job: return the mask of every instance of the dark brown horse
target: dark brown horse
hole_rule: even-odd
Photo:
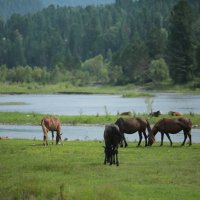
[[[154,142],[155,140],[155,136],[159,131],[161,134],[161,147],[163,144],[164,135],[165,133],[170,142],[170,143],[172,147],[172,143],[169,133],[174,134],[175,134],[183,130],[184,136],[184,140],[182,144],[183,145],[184,145],[188,135],[189,139],[189,145],[193,144],[192,143],[191,138],[191,133],[192,123],[190,119],[188,119],[180,117],[181,118],[164,118],[160,120],[156,123],[152,129],[152,130],[149,135],[148,144],[149,145],[151,146]]]
[[[160,114],[161,116],[161,112],[159,110],[155,112],[152,112],[148,115],[154,117],[159,117]]]
[[[140,133],[139,134],[139,139],[138,146],[140,146],[142,139],[142,133],[143,133],[145,140],[145,146],[147,146],[147,137],[148,137],[146,133],[146,128],[150,134],[151,129],[150,125],[148,121],[149,120],[147,120],[143,118],[135,117],[137,118],[119,118],[115,123],[119,128],[123,138],[125,145],[126,148],[127,144],[124,134],[124,133],[128,134],[132,134],[136,132]],[[121,145],[122,147],[123,145],[123,141]]]
[[[118,145],[121,141],[122,140],[122,136],[119,131],[119,127],[117,125],[113,124],[110,124],[105,126],[104,134],[105,148],[104,152],[105,154],[104,164],[108,163],[107,162],[111,164],[109,165],[115,164],[118,166],[119,165],[118,156]],[[116,163],[115,162],[116,160]]]
[[[54,131],[56,131],[56,143],[57,145],[60,141],[61,143],[61,124],[58,118],[52,117],[50,117],[46,116],[48,117],[43,117],[42,121],[41,119],[41,124],[43,131],[43,145],[48,145],[47,137],[48,135],[48,131],[51,131],[52,133],[52,145],[53,143],[54,135]]]

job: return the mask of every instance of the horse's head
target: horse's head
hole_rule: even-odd
[[[56,138],[56,144],[63,142],[62,141],[61,137],[62,133],[57,133]]]
[[[148,137],[148,146],[151,146],[155,141],[155,136],[154,135],[150,133]]]

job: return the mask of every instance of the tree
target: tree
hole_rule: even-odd
[[[149,59],[148,50],[144,42],[140,40],[135,40],[123,50],[121,54],[115,54],[113,57],[113,64],[122,66],[123,72],[123,78],[125,85],[126,83],[135,82],[143,82],[145,78],[145,73],[147,70]]]
[[[156,83],[157,82],[165,81],[165,80],[169,79],[169,72],[168,67],[164,59],[163,58],[159,58],[161,59],[153,60],[151,62],[149,68],[149,76],[152,80],[152,81]]]
[[[99,55],[95,57],[87,60],[82,64],[82,70],[89,73],[91,81],[93,82],[104,83],[108,82],[108,67],[104,61],[103,56],[101,55]]]
[[[193,78],[194,62],[194,51],[192,41],[192,25],[194,21],[193,17],[194,13],[194,12],[187,2],[185,0],[181,0],[177,5],[175,5],[171,13],[171,17],[170,19],[171,25],[169,31],[169,35],[168,56],[168,60],[169,64],[170,74],[172,78],[175,83],[184,83],[189,81]]]

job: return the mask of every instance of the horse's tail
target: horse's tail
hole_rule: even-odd
[[[189,121],[189,125],[192,129],[192,122],[190,118]]]

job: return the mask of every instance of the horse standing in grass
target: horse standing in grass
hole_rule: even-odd
[[[41,120],[41,124],[43,131],[43,145],[48,145],[47,136],[48,138],[48,131],[51,131],[52,133],[52,143],[53,145],[54,135],[54,131],[56,131],[56,143],[57,145],[60,141],[61,143],[61,124],[58,118],[52,117],[45,117]]]
[[[107,162],[111,164],[109,165],[116,164],[118,166],[119,166],[118,155],[118,145],[121,141],[122,137],[120,133],[119,128],[117,125],[113,124],[110,124],[105,126],[104,134],[105,148],[104,152],[105,154],[104,164],[108,163]]]
[[[139,139],[138,146],[140,146],[142,139],[142,133],[143,133],[145,140],[145,146],[147,146],[147,137],[148,137],[146,133],[146,128],[150,134],[151,128],[149,122],[149,121],[143,118],[135,117],[137,118],[119,118],[115,123],[119,128],[120,132],[122,135],[123,140],[122,141],[121,146],[123,146],[123,141],[124,139],[125,147],[128,145],[125,138],[124,133],[128,134],[132,134],[136,132],[140,133],[139,134]]]
[[[184,136],[184,140],[182,144],[182,146],[184,145],[188,135],[189,139],[189,145],[193,144],[192,143],[191,137],[191,133],[192,123],[190,119],[188,119],[180,117],[181,118],[164,118],[160,120],[156,123],[152,129],[152,130],[149,135],[148,144],[150,146],[154,143],[155,139],[155,135],[159,132],[161,133],[161,147],[163,144],[164,135],[165,133],[170,142],[170,143],[172,147],[172,143],[169,133],[174,134],[176,134],[183,130]]]

